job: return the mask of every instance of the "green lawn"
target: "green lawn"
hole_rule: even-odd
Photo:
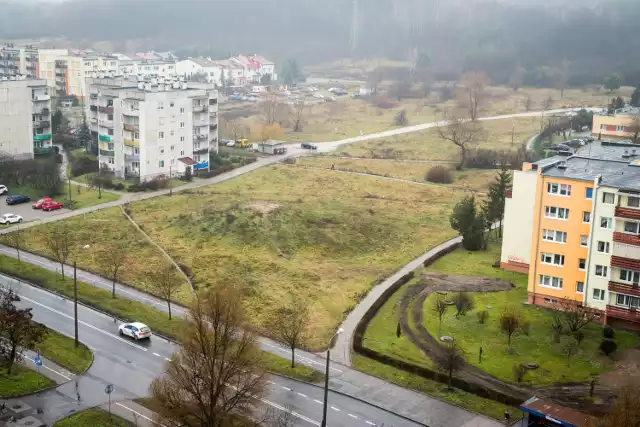
[[[40,350],[42,355],[72,372],[79,374],[84,372],[90,365],[92,361],[92,356],[91,352],[87,346],[79,342],[77,349],[74,344],[74,339],[61,334],[53,330],[48,329],[46,337],[44,341],[35,347]]]
[[[100,409],[89,409],[84,411],[77,413],[56,422],[52,427],[130,427],[134,424],[113,414],[109,415],[107,412]]]
[[[114,185],[120,184],[124,185],[124,190],[106,190],[109,191],[118,191],[123,192],[127,190],[130,185],[134,184],[134,180],[129,180],[118,178],[112,178],[111,180]],[[173,178],[169,180],[169,186],[166,188],[175,188],[183,185],[187,183],[186,181],[177,178]],[[82,175],[72,178],[72,180],[81,183],[88,184],[93,173],[89,174]],[[95,191],[97,192],[97,188]]]
[[[448,390],[446,385],[438,382],[426,379],[418,375],[412,374],[388,365],[383,364],[371,359],[352,353],[352,359],[353,367],[357,369],[406,388],[412,389],[471,411],[491,417],[499,420],[503,420],[505,410],[509,410],[513,414],[518,414],[517,409],[499,403],[492,400],[483,398],[459,389]]]
[[[583,328],[585,338],[575,355],[568,361],[564,351],[571,338],[563,336],[560,343],[555,342],[551,327],[553,319],[551,310],[522,304],[527,300],[527,276],[491,267],[500,254],[500,245],[491,245],[489,252],[471,252],[460,249],[442,258],[429,267],[426,271],[487,276],[509,281],[517,285],[513,290],[504,292],[470,293],[475,301],[475,309],[465,316],[455,317],[454,310],[449,310],[443,317],[441,335],[452,335],[464,351],[468,362],[505,381],[514,382],[512,367],[523,362],[535,362],[541,367],[530,371],[524,379],[537,387],[566,382],[587,381],[601,373],[613,368],[612,360],[599,354],[598,347],[602,339],[602,326],[594,322]],[[516,309],[530,325],[529,334],[517,333],[512,337],[512,347],[508,348],[506,335],[499,328],[499,318],[504,309]],[[432,293],[426,300],[424,310],[425,327],[433,335],[438,333],[438,320],[431,308],[436,295]],[[616,334],[619,351],[634,347],[638,342],[636,334],[619,330]],[[479,324],[475,313],[480,310],[488,310],[490,319],[483,325]],[[478,354],[480,345],[483,349],[483,362],[479,363]]]
[[[296,363],[295,368],[291,368],[290,359],[285,358],[273,355],[269,353],[263,352],[263,357],[267,367],[267,370],[274,373],[291,377],[304,381],[312,383],[317,383],[324,380],[324,374],[299,362]]]
[[[11,194],[23,194],[29,196],[32,201],[36,201],[43,197],[51,197],[63,203],[65,208],[70,209],[78,209],[118,200],[120,196],[116,194],[106,192],[102,192],[102,198],[98,199],[98,190],[91,191],[87,188],[79,186],[75,184],[71,183],[71,203],[69,203],[69,187],[68,183],[63,183],[58,192],[54,194],[27,186],[8,185]],[[77,192],[80,188],[80,193]]]
[[[12,368],[12,373],[10,376],[6,374],[6,368],[0,368],[0,398],[6,398],[34,393],[38,391],[56,384],[53,381],[22,365],[15,363]]]

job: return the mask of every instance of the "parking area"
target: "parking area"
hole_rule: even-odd
[[[68,209],[64,208],[49,212],[45,212],[41,210],[32,208],[32,202],[15,205],[6,205],[6,195],[2,195],[0,198],[0,216],[9,213],[15,214],[23,217],[24,222],[34,221],[43,218],[71,211]]]

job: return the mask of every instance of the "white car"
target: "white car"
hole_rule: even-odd
[[[23,217],[13,214],[9,213],[1,216],[0,217],[0,224],[6,225],[8,224],[19,223],[23,222]]]
[[[128,336],[136,340],[145,339],[150,339],[151,335],[152,335],[151,330],[148,326],[142,323],[138,322],[134,322],[132,323],[126,323],[119,326],[119,334],[122,336]]]
[[[8,193],[8,188],[4,185],[0,185],[0,195]]]

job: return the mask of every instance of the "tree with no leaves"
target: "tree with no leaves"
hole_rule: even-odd
[[[439,334],[441,330],[441,327],[442,319],[448,307],[443,298],[439,295],[437,295],[432,307],[434,311],[438,316],[439,324]]]
[[[588,427],[609,427],[636,426],[640,425],[640,405],[637,404],[640,399],[640,386],[636,385],[631,385],[623,388],[619,393],[617,397],[611,406],[608,414],[603,418],[593,419],[588,425]]]
[[[6,360],[7,375],[11,375],[12,367],[15,361],[20,361],[22,357],[22,351],[25,349],[34,348],[36,344],[41,343],[46,334],[46,327],[32,321],[32,317],[31,308],[23,309],[18,309],[14,303],[21,300],[11,289],[5,290],[0,290],[0,336],[5,340],[6,344],[0,346],[0,353]]]
[[[250,416],[255,401],[265,393],[265,376],[255,336],[247,327],[240,295],[232,288],[210,290],[197,296],[190,308],[181,336],[179,349],[167,364],[165,373],[153,381],[150,387],[151,395],[157,402],[155,421],[168,427],[216,427],[227,424],[235,415]]]
[[[475,122],[485,105],[488,95],[486,89],[489,83],[489,79],[484,72],[467,72],[462,77],[462,85],[459,102],[461,107],[464,107],[468,112],[470,120]]]
[[[262,100],[261,105],[262,111],[265,121],[267,125],[272,125],[277,121],[278,105],[278,99],[276,93],[270,93]]]
[[[75,244],[74,237],[66,224],[62,223],[53,226],[44,236],[44,243],[51,257],[61,265],[61,271],[63,280],[65,276],[64,271],[64,266],[70,256]]]
[[[562,320],[562,322],[566,327],[569,333],[575,334],[587,325],[593,321],[596,315],[596,311],[588,309],[588,308],[576,301],[565,297],[558,301],[559,308],[556,315]]]
[[[171,298],[175,296],[175,293],[183,283],[177,275],[177,270],[174,264],[169,263],[165,263],[162,268],[158,269],[151,275],[152,285],[154,289],[157,289],[158,293],[168,304],[168,310],[169,320],[172,320],[171,307]]]
[[[452,387],[452,383],[453,373],[457,370],[464,365],[464,357],[462,351],[455,340],[449,344],[444,347],[444,353],[441,359],[440,363],[442,368],[447,372],[448,376],[448,385],[450,389]]]
[[[520,327],[522,320],[520,313],[516,310],[512,309],[507,309],[501,314],[500,319],[500,327],[503,332],[507,335],[508,339],[508,346],[511,347],[511,339],[513,335]]]
[[[117,243],[106,246],[104,250],[100,254],[100,264],[103,272],[112,282],[112,298],[116,298],[116,286],[118,275],[126,262],[128,257],[128,247],[123,243]]]
[[[459,117],[455,112],[451,112],[445,116],[444,120],[438,123],[437,130],[439,137],[456,145],[460,150],[460,161],[456,167],[457,170],[462,170],[465,165],[467,153],[471,145],[478,141],[482,135],[482,126],[478,123]]]
[[[554,84],[556,89],[560,91],[561,100],[564,98],[564,92],[566,88],[569,79],[570,65],[569,61],[563,60],[553,71],[552,76]]]
[[[254,126],[251,130],[251,136],[254,141],[261,141],[263,142],[271,139],[280,140],[284,138],[284,132],[280,125],[276,123],[272,124],[262,124]]]
[[[302,131],[302,117],[305,105],[305,98],[303,97],[298,101],[294,104],[293,113],[293,131],[298,132]]]
[[[7,238],[8,244],[16,249],[18,262],[20,262],[20,252],[24,239],[23,235],[23,231],[18,223],[16,230],[8,234],[7,233]]]
[[[278,308],[271,323],[272,329],[280,340],[290,348],[291,352],[291,367],[295,368],[295,348],[299,346],[306,336],[310,320],[309,311],[307,305],[303,302],[296,298],[293,298],[288,305]]]
[[[370,89],[372,93],[376,93],[379,85],[383,81],[384,77],[383,72],[378,66],[368,74],[367,79],[367,85],[369,89]]]
[[[514,91],[518,91],[522,87],[526,71],[522,66],[516,65],[513,70],[511,75],[509,79],[509,85]]]

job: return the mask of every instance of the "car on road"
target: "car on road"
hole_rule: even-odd
[[[146,325],[142,323],[138,322],[134,322],[130,323],[125,323],[119,326],[119,334],[122,336],[128,336],[136,340],[145,339],[150,339],[152,334],[150,328]]]
[[[15,223],[19,223],[23,222],[23,218],[21,216],[9,213],[0,216],[0,224],[6,225]]]
[[[44,202],[42,205],[42,210],[45,211],[50,211],[60,209],[64,207],[63,203],[55,201],[56,200],[51,200]]]
[[[53,199],[49,197],[44,197],[40,199],[32,204],[32,208],[35,209],[41,209],[45,203],[52,201]]]
[[[8,189],[5,185],[0,185],[0,195],[8,193],[9,190]]]
[[[28,196],[17,194],[19,195],[8,195],[6,198],[6,204],[9,205],[14,205],[28,202],[31,200]]]
[[[303,142],[302,144],[301,142],[301,148],[304,149],[316,150],[318,147],[315,145],[311,143],[307,142]]]

